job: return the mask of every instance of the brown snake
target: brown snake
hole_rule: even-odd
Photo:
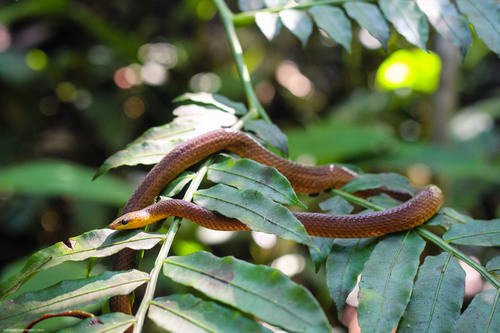
[[[244,132],[230,129],[219,129],[204,134],[182,143],[165,156],[146,176],[123,208],[122,215],[109,226],[114,229],[125,229],[136,228],[159,220],[167,216],[178,216],[183,217],[208,228],[219,230],[248,230],[247,226],[238,221],[208,211],[192,203],[181,200],[166,200],[154,203],[161,190],[182,171],[210,155],[222,150],[230,151],[242,157],[254,160],[262,164],[274,167],[288,179],[296,192],[305,193],[316,193],[333,188],[340,188],[358,176],[355,172],[343,167],[331,165],[321,166],[306,166],[295,163],[273,154]],[[372,237],[409,229],[426,221],[435,214],[442,205],[443,197],[440,189],[435,186],[429,186],[413,198],[397,207],[383,211],[357,215],[335,215],[316,213],[293,213],[303,224],[309,235],[313,236],[343,238],[357,238]],[[125,248],[115,258],[113,270],[127,270],[133,268],[135,259],[135,251]],[[110,308],[112,312],[131,313],[130,295],[111,297]],[[403,196],[399,192],[383,189],[369,193],[384,192],[396,197]]]

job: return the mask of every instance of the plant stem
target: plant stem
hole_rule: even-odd
[[[158,254],[153,268],[150,273],[150,279],[147,285],[145,293],[135,317],[136,318],[136,322],[133,333],[140,333],[142,329],[146,314],[149,307],[150,303],[154,296],[155,289],[157,284],[158,277],[163,266],[163,262],[167,257],[180,222],[183,218],[175,217],[166,235],[166,238]],[[192,181],[183,198],[183,199],[190,202],[194,194],[194,193],[198,188],[207,171],[207,166],[213,162],[213,158],[209,158],[198,171]]]
[[[246,94],[250,112],[252,114],[257,113],[264,120],[269,123],[272,123],[266,112],[260,103],[253,88],[249,71],[244,61],[242,48],[237,36],[233,20],[234,19],[234,15],[223,0],[214,0],[214,2],[217,7],[226,32],[229,44],[233,54],[237,70],[244,88]]]
[[[456,258],[461,260],[478,272],[498,290],[500,287],[500,281],[491,274],[482,266],[473,260],[468,256],[448,243],[438,236],[421,226],[419,226],[413,229],[416,233],[425,239],[435,244],[444,250],[453,254]],[[334,189],[330,191],[352,202],[367,208],[379,211],[384,210],[384,208],[380,206],[341,190]]]

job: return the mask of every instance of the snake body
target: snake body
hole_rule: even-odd
[[[154,204],[156,198],[164,187],[184,170],[211,154],[224,150],[275,168],[287,178],[296,192],[305,193],[316,193],[333,188],[340,188],[357,177],[356,173],[344,167],[332,165],[320,166],[305,166],[280,157],[269,151],[246,133],[230,129],[218,129],[199,136],[182,143],[165,156],[147,175],[124,206],[121,217],[111,224],[111,228],[122,229],[135,226],[134,220],[143,225],[151,223],[151,214],[157,221],[163,217],[172,215],[184,217],[206,227],[221,230],[247,230],[246,225],[231,219],[215,214],[186,201],[178,200],[167,200]],[[308,233],[313,236],[355,238],[372,237],[408,229],[424,222],[437,212],[443,201],[442,192],[435,186],[430,186],[413,198],[399,206],[385,211],[360,215],[331,215],[315,213],[295,213],[296,217],[303,223]],[[125,248],[116,256],[113,270],[127,270],[134,267],[135,251]],[[114,296],[110,301],[111,312],[120,312],[131,313],[130,295]],[[386,192],[395,197],[405,197],[402,193],[379,188],[378,192]]]

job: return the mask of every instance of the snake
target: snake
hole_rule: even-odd
[[[312,194],[335,188],[340,188],[358,177],[357,173],[343,166],[336,165],[310,166],[300,164],[279,156],[269,150],[248,134],[242,131],[228,128],[221,128],[198,136],[183,142],[168,153],[150,171],[136,189],[123,208],[121,216],[110,224],[110,228],[118,230],[138,228],[170,216],[180,216],[208,228],[218,230],[249,230],[248,226],[237,220],[209,211],[190,202],[176,199],[163,200],[155,203],[157,197],[165,186],[177,177],[181,172],[212,154],[222,151],[228,151],[241,157],[251,159],[264,165],[274,167],[287,178],[295,192]],[[427,187],[415,196],[398,206],[382,211],[363,214],[344,215],[304,212],[293,212],[294,216],[303,224],[306,231],[311,236],[338,238],[362,238],[373,237],[410,229],[427,221],[439,210],[443,202],[443,195],[439,187],[432,185]],[[126,247],[115,256],[113,270],[127,270],[134,267],[135,259],[135,251]],[[110,298],[110,311],[131,314],[131,295],[120,295]],[[384,192],[396,198],[408,198],[405,193],[382,187],[374,190],[360,191],[360,196],[367,196]]]

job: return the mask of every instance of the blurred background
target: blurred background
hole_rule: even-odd
[[[172,120],[173,99],[183,93],[204,91],[221,94],[237,101],[246,101],[216,8],[210,0],[150,1],[2,0],[0,6],[0,271],[2,279],[19,269],[34,251],[89,230],[106,227],[147,171],[148,167],[121,167],[91,183],[93,174],[104,160],[150,127],[164,124]],[[458,51],[432,31],[428,46],[432,53],[416,50],[399,35],[392,33],[388,53],[364,30],[354,24],[351,55],[317,29],[304,49],[296,37],[284,29],[271,44],[254,24],[237,30],[258,96],[273,121],[288,135],[291,158],[306,163],[346,163],[355,165],[365,172],[397,172],[409,177],[417,187],[434,182],[444,189],[447,205],[481,220],[499,217],[500,190],[500,60],[476,38],[464,59]],[[185,254],[197,249],[209,249],[219,255],[230,255],[260,263],[279,265],[278,260],[298,245],[243,233],[205,236],[192,225],[184,223],[173,247],[174,254]],[[304,271],[310,260],[302,256],[294,257],[296,280],[308,280],[313,291],[324,289],[311,269]],[[49,285],[61,279],[82,277],[86,263],[71,264],[42,278]],[[328,302],[327,294],[319,297],[321,302]],[[307,197],[305,201],[310,205],[316,199]],[[146,256],[144,270],[150,265]],[[235,1],[228,1],[235,11]],[[491,256],[478,251],[477,256]]]

